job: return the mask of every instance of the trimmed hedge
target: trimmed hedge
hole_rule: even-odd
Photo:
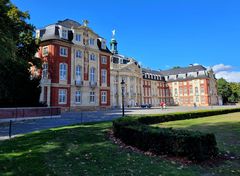
[[[208,133],[202,133],[197,131],[179,130],[174,129],[170,128],[162,128],[147,126],[150,124],[160,123],[170,121],[189,119],[202,117],[223,114],[235,112],[240,112],[240,108],[236,109],[211,110],[209,111],[198,111],[185,113],[165,114],[158,115],[136,116],[131,116],[115,120],[113,124],[114,135],[119,138],[124,142],[129,145],[136,147],[144,151],[150,151],[160,155],[165,154],[172,156],[181,156],[186,157],[191,160],[197,161],[201,161],[209,159],[217,155],[218,151],[216,140],[214,134]]]

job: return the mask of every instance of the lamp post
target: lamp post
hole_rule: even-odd
[[[122,80],[121,84],[122,92],[122,117],[124,117],[124,93],[125,83],[123,79]]]

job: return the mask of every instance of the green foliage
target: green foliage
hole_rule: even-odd
[[[159,175],[166,176],[192,176],[207,175],[230,176],[235,176],[240,175],[240,164],[239,160],[240,152],[240,113],[233,113],[226,115],[208,117],[190,120],[194,121],[198,120],[199,123],[194,123],[188,124],[184,121],[175,121],[170,123],[180,123],[185,127],[193,130],[197,129],[207,133],[212,132],[215,134],[220,152],[222,152],[236,159],[222,160],[216,163],[212,162],[203,164],[186,164],[176,160],[163,157],[147,156],[138,152],[134,152],[128,148],[120,147],[107,137],[107,131],[111,129],[111,122],[84,124],[55,128],[28,134],[8,140],[4,140],[0,141],[0,176],[37,175],[49,175],[94,176],[98,175],[115,176],[155,176]],[[232,121],[228,121],[231,116]],[[218,119],[222,119],[219,123]],[[165,122],[161,124],[165,126]],[[211,122],[215,123],[212,126]]]
[[[218,94],[222,96],[223,102],[224,104],[228,102],[228,98],[230,97],[232,93],[231,88],[229,84],[225,79],[222,78],[217,80],[218,90]]]
[[[232,83],[229,83],[232,93],[232,95],[227,99],[231,102],[236,102],[240,101],[240,83],[230,82]]]
[[[110,129],[111,123],[97,123],[56,128],[44,131],[29,134],[9,140],[4,141],[0,141],[0,175],[25,176],[31,175],[38,176],[55,175],[60,176],[64,176],[68,175],[73,176],[116,176],[114,175],[123,176],[145,176],[168,175],[189,176],[198,175],[200,169],[192,168],[184,168],[178,169],[181,165],[177,163],[173,163],[165,159],[154,157],[145,156],[145,155],[120,148],[106,137],[106,131]]]
[[[219,78],[217,82],[218,86],[218,94],[222,96],[223,100],[223,103],[232,102],[236,102],[240,101],[240,83],[230,82],[230,83],[225,80],[226,79],[221,78],[220,80]]]
[[[176,156],[185,156],[192,160],[198,161],[202,161],[208,159],[217,155],[218,151],[216,142],[214,134],[207,134],[203,133],[184,130],[174,130],[170,128],[155,128],[147,125],[171,121],[196,118],[234,112],[240,112],[240,109],[222,109],[224,110],[201,111],[185,113],[166,114],[147,116],[128,117],[116,120],[113,123],[114,134],[126,143],[133,146],[145,151],[152,151],[158,154],[166,154]]]
[[[0,90],[0,106],[34,106],[38,104],[38,100],[40,92],[39,86],[40,78],[32,78],[29,70],[31,65],[38,67],[41,65],[41,60],[33,57],[38,49],[38,45],[35,40],[33,35],[34,33],[34,26],[33,26],[25,21],[30,18],[28,12],[22,12],[8,0],[4,0],[0,2],[0,9],[1,14],[0,19],[0,37],[0,83],[1,81]]]
[[[175,69],[182,68],[180,66],[175,66],[171,69]]]

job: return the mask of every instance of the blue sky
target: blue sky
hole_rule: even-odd
[[[110,41],[111,37],[111,31],[116,28],[116,38],[118,42],[118,49],[121,54],[133,57],[143,64],[143,66],[155,69],[168,69],[174,66],[187,66],[190,64],[198,63],[207,66],[212,66],[215,70],[217,74],[231,81],[235,81],[240,82],[240,10],[240,1],[226,0],[141,0],[136,1],[124,0],[113,1],[107,0],[96,1],[94,0],[89,1],[71,0],[66,1],[52,0],[13,0],[11,1],[23,11],[29,11],[31,16],[30,23],[34,24],[38,29],[52,23],[68,18],[81,22],[84,18],[90,22],[89,25],[96,33]]]

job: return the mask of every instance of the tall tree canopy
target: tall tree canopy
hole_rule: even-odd
[[[238,102],[240,99],[240,83],[232,83],[232,82],[230,83],[225,80],[226,79],[221,78],[220,80],[219,78],[217,82],[218,86],[218,94],[222,96],[223,102],[223,103],[232,102]]]
[[[0,45],[0,106],[34,106],[38,104],[38,102],[40,91],[39,84],[40,78],[32,78],[29,70],[32,65],[38,67],[41,65],[40,59],[34,58],[35,53],[38,49],[38,45],[34,37],[34,26],[26,22],[27,19],[29,19],[29,13],[21,11],[14,5],[8,0],[1,0],[0,3]]]

